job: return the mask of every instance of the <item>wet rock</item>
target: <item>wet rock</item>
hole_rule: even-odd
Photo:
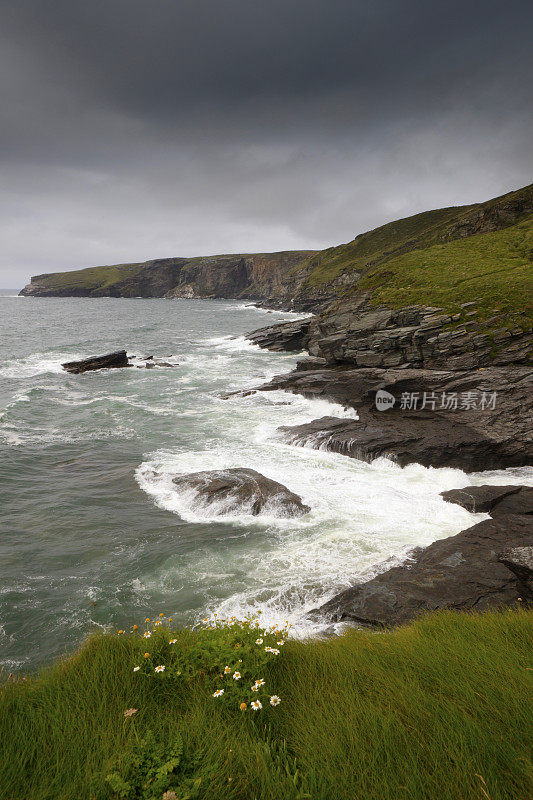
[[[358,411],[359,420],[334,417],[326,417],[306,424],[278,429],[278,435],[292,444],[320,447],[368,461],[380,456],[391,457],[402,466],[416,462],[425,466],[462,468],[467,471],[475,471],[527,465],[533,462],[533,394],[531,390],[532,368],[518,366],[513,369],[489,368],[475,372],[461,372],[412,369],[330,369],[296,371],[287,375],[278,376],[257,388],[263,391],[282,389],[311,397],[322,397]],[[397,402],[388,411],[378,411],[375,404],[376,393],[379,389],[391,393]],[[402,407],[402,396],[417,397],[417,408]],[[442,396],[456,399],[451,408],[442,408]],[[494,408],[489,401],[481,408],[482,396],[495,399]],[[424,395],[432,400],[423,409]],[[475,406],[468,405],[473,397],[476,401]]]
[[[443,492],[440,495],[448,502],[458,504],[467,510],[473,513],[490,513],[497,504],[506,497],[519,491],[521,486],[497,486],[484,485],[480,486],[472,486],[461,489],[456,489]]]
[[[517,589],[520,594],[520,601],[529,605],[533,600],[533,546],[525,546],[511,548],[500,554],[498,560],[508,568],[517,579]]]
[[[257,330],[247,335],[247,338],[252,342],[263,348],[275,351],[284,351],[297,352],[306,348],[310,324],[310,320],[307,318],[300,320],[282,323]]]
[[[331,622],[348,621],[372,627],[386,627],[408,622],[423,613],[443,609],[478,611],[515,604],[521,596],[514,576],[499,559],[498,553],[516,548],[530,551],[532,538],[532,524],[529,516],[509,514],[482,522],[456,535],[436,542],[426,548],[413,550],[409,561],[374,578],[344,591],[313,612],[313,616],[327,619]]]
[[[209,505],[216,503],[220,505],[220,514],[236,512],[255,516],[262,513],[283,517],[294,517],[303,515],[310,510],[309,506],[303,504],[301,498],[281,484],[264,476],[255,470],[242,468],[230,468],[232,469],[205,471],[177,476],[172,480],[179,489],[194,489],[200,502]]]
[[[89,371],[104,369],[130,367],[125,349],[108,354],[100,356],[96,356],[77,361],[66,362],[62,364],[63,369],[72,374],[80,374]]]
[[[446,501],[458,504],[474,513],[487,512],[492,516],[510,514],[533,514],[533,488],[518,486],[499,486],[484,485],[480,486],[471,486],[463,489],[451,490],[440,494]]]

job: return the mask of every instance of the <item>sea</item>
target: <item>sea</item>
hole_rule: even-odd
[[[162,611],[180,625],[194,625],[207,616],[258,616],[264,625],[290,622],[294,637],[322,636],[329,625],[308,614],[343,589],[405,559],[411,548],[450,536],[486,517],[444,502],[439,492],[472,484],[533,483],[533,470],[526,468],[470,474],[457,469],[434,469],[415,464],[403,468],[383,457],[368,463],[319,449],[287,445],[275,434],[278,426],[299,424],[327,415],[357,419],[357,411],[319,399],[309,399],[279,391],[223,398],[229,392],[253,387],[294,368],[299,355],[268,352],[250,343],[243,334],[266,325],[299,317],[296,313],[268,312],[239,301],[142,299],[25,298],[8,291],[0,292],[0,667],[5,673],[30,672],[74,650],[92,630],[127,628]],[[250,515],[238,507],[232,514],[199,504],[192,493],[178,491],[171,478],[184,473],[234,467],[252,468],[295,491],[312,510],[299,519]],[[110,352],[126,348],[135,366],[76,375],[65,373],[61,362]],[[174,366],[145,369],[143,358],[152,355]]]

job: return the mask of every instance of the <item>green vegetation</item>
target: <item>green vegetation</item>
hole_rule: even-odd
[[[307,283],[311,286],[326,285],[341,275],[357,277],[355,281],[346,283],[338,292],[345,297],[369,289],[373,304],[394,307],[418,304],[441,307],[452,313],[459,313],[461,303],[476,301],[477,317],[483,330],[519,327],[528,328],[531,324],[531,304],[527,307],[533,280],[533,216],[531,212],[532,186],[478,205],[430,211],[391,223],[361,235],[349,243],[323,251],[307,260],[302,266],[307,270]],[[486,233],[477,232],[483,217]],[[517,212],[520,207],[530,212]]]
[[[531,327],[531,303],[533,280],[533,215],[515,225],[498,231],[478,235],[443,244],[437,244],[422,251],[415,250],[393,259],[386,264],[369,270],[359,284],[359,288],[372,290],[373,302],[391,307],[401,307],[417,303],[441,307],[455,313],[461,311],[460,303],[475,301],[476,320],[487,329],[520,326]]]
[[[87,290],[102,289],[115,283],[136,276],[145,265],[141,263],[127,264],[91,267],[73,271],[53,273],[48,274],[39,279],[40,285],[56,289],[76,289]]]
[[[369,266],[375,263],[386,263],[393,255],[414,249],[420,249],[431,245],[444,235],[452,222],[456,223],[464,212],[470,210],[473,206],[447,208],[426,212],[387,224],[357,237],[351,242],[322,251],[307,261],[306,266],[309,270],[309,282],[315,285],[332,281],[342,273],[349,271],[366,272]]]
[[[334,640],[278,643],[280,635],[233,622],[193,631],[172,631],[166,619],[145,638],[140,633],[93,635],[79,652],[34,677],[5,684],[0,692],[0,797],[4,800],[102,800],[144,798],[233,800],[309,798],[319,800],[522,800],[533,795],[533,770],[529,759],[533,724],[526,697],[531,696],[532,612],[515,609],[477,615],[442,612],[388,633],[351,631]],[[249,703],[261,694],[251,691],[251,678],[264,680],[261,710],[252,711]],[[279,694],[281,703],[272,707],[267,699]],[[281,652],[265,652],[265,645]]]

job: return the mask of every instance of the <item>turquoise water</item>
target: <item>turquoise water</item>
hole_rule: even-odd
[[[292,315],[260,311],[235,301],[39,299],[2,296],[0,302],[0,664],[10,670],[33,668],[72,648],[92,629],[111,625],[124,628],[161,609],[187,625],[212,612],[234,614],[261,611],[267,621],[292,621],[298,636],[316,632],[317,626],[306,621],[306,612],[358,578],[370,576],[385,559],[398,559],[410,547],[452,534],[481,518],[440,500],[439,491],[485,480],[501,482],[501,473],[470,477],[458,470],[428,470],[416,464],[403,469],[382,458],[370,465],[322,451],[287,446],[271,436],[278,425],[299,423],[327,414],[355,416],[355,411],[278,392],[222,400],[222,393],[255,384],[294,367],[296,356],[261,351],[244,340],[242,333]],[[253,467],[295,490],[313,510],[300,520],[218,515],[173,490],[172,474],[231,466]],[[60,362],[122,348],[133,356],[154,355],[177,364],[172,368],[107,370],[75,376],[63,372]],[[528,470],[507,470],[505,482],[530,480]]]

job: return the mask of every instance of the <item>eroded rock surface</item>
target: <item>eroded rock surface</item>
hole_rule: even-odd
[[[460,505],[469,511],[475,513],[486,512],[493,516],[507,514],[533,514],[533,488],[517,486],[503,486],[481,485],[442,492],[441,496],[447,501]]]
[[[516,576],[517,582],[517,588],[521,596],[520,600],[530,606],[533,602],[533,540],[531,546],[517,547],[510,548],[499,555],[499,561],[503,564]]]
[[[533,368],[517,365],[513,370],[491,367],[474,372],[466,371],[394,369],[337,369],[303,370],[280,376],[256,388],[262,391],[282,389],[309,397],[322,397],[357,411],[359,419],[326,417],[298,426],[278,428],[278,435],[291,444],[319,447],[369,461],[379,456],[392,457],[402,466],[414,462],[436,467],[454,467],[472,471],[528,465],[533,462]],[[378,412],[375,402],[378,389],[392,394],[396,401],[391,409]],[[417,408],[401,407],[404,396],[417,398]],[[440,408],[452,398],[452,407]],[[424,396],[429,400],[424,408]]]
[[[458,503],[469,510],[490,511],[494,518],[479,523],[453,536],[436,542],[425,548],[415,548],[406,563],[384,572],[366,583],[359,584],[339,594],[312,614],[324,615],[331,621],[350,621],[371,626],[390,626],[410,621],[421,613],[448,608],[459,610],[482,610],[501,607],[519,602],[527,605],[533,598],[532,586],[533,570],[533,522],[531,511],[533,488],[518,486],[473,486],[441,493],[445,500]],[[514,506],[506,505],[506,501],[515,498]]]
[[[319,614],[333,621],[350,621],[370,626],[391,626],[407,622],[424,612],[446,609],[479,611],[506,606],[517,602],[522,593],[519,589],[515,577],[504,564],[499,561],[498,554],[504,549],[530,547],[533,535],[531,518],[523,515],[507,515],[484,521],[456,535],[436,542],[426,548],[413,551],[409,562],[389,570],[369,581],[342,592],[319,609]]]
[[[283,517],[292,517],[301,516],[311,509],[302,502],[301,498],[281,484],[264,476],[253,469],[235,468],[231,469],[206,471],[174,477],[173,482],[180,489],[194,489],[200,503],[207,505],[219,504],[221,514],[236,512],[257,516],[262,513]]]

